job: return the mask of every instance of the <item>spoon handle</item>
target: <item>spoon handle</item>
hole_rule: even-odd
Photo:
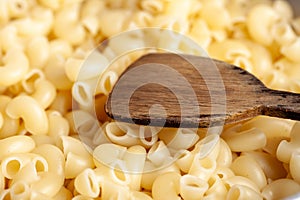
[[[296,120],[300,120],[300,94],[289,92],[284,91],[280,91],[268,89],[266,92],[268,94],[263,94],[263,100],[265,100],[262,104],[262,114],[264,115],[289,119]]]

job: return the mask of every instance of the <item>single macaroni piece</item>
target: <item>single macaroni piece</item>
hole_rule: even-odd
[[[29,199],[31,195],[31,191],[30,186],[26,183],[22,181],[21,181],[14,183],[10,188],[10,195],[11,199]]]
[[[16,97],[9,102],[6,109],[6,112],[8,116],[14,119],[22,118],[24,121],[25,127],[27,131],[33,134],[35,134],[42,135],[47,134],[49,128],[48,125],[48,119],[46,114],[43,108],[42,107],[36,100],[29,96],[25,95],[21,95],[21,96]],[[26,107],[23,106],[26,105]]]
[[[297,53],[294,52],[298,52],[300,49],[300,36],[298,36],[294,41],[289,44],[285,45],[284,44],[281,48],[281,53],[285,56],[292,61],[297,63],[300,62],[300,59]]]
[[[1,128],[0,129],[0,138],[3,139],[14,135],[18,132],[19,128],[19,120],[10,118],[6,113],[6,109],[7,105],[11,100],[12,99],[8,96],[4,95],[0,95],[0,103],[1,101],[0,108],[0,112],[2,113],[3,123]]]
[[[266,177],[260,165],[259,165],[255,159],[250,156],[240,156],[234,160],[230,168],[232,169],[232,170],[236,175],[243,176],[250,179],[251,180],[257,185],[259,189],[262,189],[267,183]]]
[[[242,185],[234,185],[233,188],[232,186],[228,192],[227,199],[237,200],[252,199],[262,200],[263,198],[261,194],[256,191],[255,191],[249,187]]]
[[[279,179],[272,182],[265,187],[263,188],[262,193],[263,198],[267,200],[275,199],[279,199],[298,193],[300,190],[300,186],[298,183],[291,179]]]
[[[294,180],[300,184],[300,175],[298,169],[299,171],[300,163],[300,153],[296,152],[292,154],[289,165],[290,173]]]
[[[27,153],[31,151],[35,148],[35,142],[29,136],[25,136],[20,135],[16,136],[13,136],[5,138],[0,140],[0,145],[2,150],[0,152],[0,160],[2,161],[3,158],[11,154],[16,153]]]
[[[152,195],[154,200],[162,200],[167,199],[180,200],[181,198],[179,197],[180,189],[180,183],[181,175],[175,172],[170,172],[161,175],[155,179],[155,180],[152,187]]]
[[[0,67],[0,85],[5,86],[10,86],[17,83],[18,82],[23,78],[29,68],[29,64],[27,56],[20,50],[14,49],[10,49],[6,54],[2,60],[3,60],[4,65]]]
[[[92,169],[87,168],[76,177],[75,180],[74,184],[77,191],[82,195],[94,198],[98,197],[100,193],[100,182],[99,182],[95,173]]]
[[[63,117],[59,112],[55,111],[48,110],[47,113],[48,118],[49,122],[49,128],[48,135],[53,138],[54,138],[55,141],[59,141],[60,137],[62,136],[66,136],[69,134],[70,126],[66,118]]]
[[[203,198],[204,194],[208,189],[209,186],[207,182],[195,176],[190,175],[186,174],[188,175],[183,175],[180,179],[180,194],[183,199],[190,200],[195,200]]]
[[[44,67],[47,62],[50,55],[50,45],[48,39],[44,36],[40,36],[42,37],[36,37],[34,38],[27,44],[26,49],[26,54],[28,57],[31,69],[32,68],[38,68],[40,69]]]
[[[217,165],[216,160],[212,159],[211,157],[199,158],[199,155],[196,155],[189,170],[188,174],[196,176],[202,179],[203,180],[208,181],[211,176],[216,169]]]

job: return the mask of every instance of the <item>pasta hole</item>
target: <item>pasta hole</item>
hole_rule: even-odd
[[[95,186],[93,179],[92,181],[92,177],[88,176],[88,184],[89,184],[91,189],[94,191],[96,190],[96,184]]]
[[[42,172],[46,171],[44,164],[39,160],[37,160],[35,164],[36,171],[38,172]]]
[[[208,181],[208,183],[210,187],[215,184],[216,180],[215,178],[211,177]]]
[[[218,173],[217,176],[221,179],[225,178],[224,177],[224,175],[220,173]]]
[[[192,187],[198,188],[200,185],[195,183],[190,183],[188,184],[187,185],[187,186]]]
[[[127,133],[118,126],[112,126],[111,132],[116,136],[120,136],[118,137],[126,135]]]
[[[124,173],[121,171],[115,168],[114,170],[114,174],[117,179],[123,182],[127,181],[126,180],[126,177]]]
[[[12,160],[7,163],[6,168],[7,174],[11,177],[12,177],[18,173],[21,167],[21,165],[19,161],[17,160]]]
[[[81,85],[78,85],[78,92],[80,97],[83,103],[84,102],[88,102],[89,98],[88,95],[85,90],[85,87]]]

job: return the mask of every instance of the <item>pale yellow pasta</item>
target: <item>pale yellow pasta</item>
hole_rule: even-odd
[[[79,155],[72,152],[70,152],[66,155],[65,172],[66,172],[65,175],[66,178],[74,178],[81,172],[85,169],[88,168],[92,168],[94,167],[94,163],[92,159],[91,159],[89,154],[89,157],[84,157],[84,155]],[[76,168],[73,167],[76,166]]]
[[[22,169],[24,167],[29,163],[31,163],[34,168],[32,173],[42,172],[44,171],[48,171],[48,164],[46,160],[42,157],[38,155],[29,153],[27,154],[13,154],[4,158],[2,161],[1,168],[3,174],[6,178],[10,179],[14,179]]]
[[[273,42],[273,37],[270,37],[271,29],[272,27],[276,22],[279,18],[279,14],[270,6],[261,4],[262,5],[257,5],[252,8],[249,12],[246,22],[249,33],[252,39],[261,44],[265,45],[269,45]],[[256,23],[259,21],[261,23]]]
[[[229,178],[234,176],[234,174],[230,168],[226,167],[219,167],[215,170],[214,175],[217,175],[220,179],[224,181],[225,180]]]
[[[25,75],[21,82],[22,88],[26,93],[30,93],[30,94],[34,92],[35,90],[35,83],[40,80],[45,79],[45,77],[43,71],[39,69],[30,69]],[[20,93],[20,91],[16,91],[16,93]]]
[[[116,82],[118,78],[118,74],[116,72],[108,70],[109,71],[105,71],[102,75],[97,86],[97,91],[98,91],[106,95],[108,95],[112,89],[113,86]]]
[[[228,144],[221,138],[220,139],[220,147],[216,162],[217,162],[217,167],[229,167],[232,162],[232,153]]]
[[[278,44],[283,45],[287,45],[291,43],[296,40],[296,34],[292,28],[293,27],[289,24],[285,22],[283,22],[281,23],[275,24],[272,28],[271,32],[274,39]]]
[[[101,198],[104,199],[108,199],[125,200],[130,200],[130,193],[128,188],[122,185],[117,184],[111,181],[106,179],[102,179],[101,186]]]
[[[56,10],[60,8],[62,5],[63,1],[59,0],[38,0],[38,2],[39,2],[43,5],[52,9],[52,10]]]
[[[215,160],[210,157],[208,157],[202,158],[197,155],[196,155],[189,170],[188,174],[196,176],[206,181],[210,180],[209,179],[216,169],[216,164],[217,166],[216,160]]]
[[[4,157],[14,153],[27,153],[31,151],[35,148],[35,144],[33,140],[28,136],[23,136],[19,135],[21,136],[13,136],[5,138],[0,140],[1,151],[0,152],[0,159],[1,161]]]
[[[7,52],[11,49],[21,49],[25,46],[24,45],[22,41],[22,40],[18,34],[16,26],[8,25],[2,28],[1,27],[0,33],[1,49],[6,52]],[[1,2],[3,2],[2,0]]]
[[[0,131],[3,126],[4,122],[4,118],[2,112],[0,112]]]
[[[290,173],[293,179],[300,184],[300,176],[299,172],[300,164],[300,153],[295,152],[295,153],[292,154],[289,164]]]
[[[50,81],[46,80],[39,80],[35,82],[35,90],[33,94],[30,96],[33,98],[38,102],[39,102],[41,106],[45,109],[49,107],[53,102],[56,96],[56,89],[52,83]]]
[[[199,136],[197,135],[196,130],[190,129],[183,129],[185,128],[178,129],[174,128],[172,129],[164,128],[158,133],[158,137],[168,146],[168,148],[176,150],[184,149],[188,149],[193,146],[194,146],[197,141],[199,140]]]
[[[141,190],[141,183],[142,175],[144,168],[146,157],[146,152],[145,148],[139,145],[134,146],[130,147],[129,147],[125,153],[123,159],[125,163],[127,171],[124,173],[129,173],[129,178],[130,180],[128,185],[131,190],[135,190],[137,191]]]
[[[153,145],[149,150],[148,154],[147,155],[147,159],[152,162],[155,166],[162,166],[168,162],[168,161],[170,162],[172,160],[171,155],[169,149],[165,144],[163,141],[159,141]]]
[[[73,196],[71,192],[63,186],[63,188],[62,186],[60,190],[53,198],[53,199],[60,200],[71,200]]]
[[[7,115],[15,119],[22,118],[24,122],[25,126],[25,127],[30,133],[39,135],[40,134],[42,135],[47,133],[48,131],[48,119],[46,114],[44,110],[38,102],[30,96],[29,96],[24,95],[13,98],[8,104],[6,110]]]
[[[64,70],[65,59],[62,54],[56,54],[50,56],[46,65],[44,68],[44,73],[47,79],[52,82],[53,85],[58,89],[63,90],[67,90],[71,89],[72,85],[72,83],[67,77]]]
[[[263,187],[262,194],[263,198],[267,200],[276,199],[280,199],[298,193],[300,190],[300,186],[298,183],[291,179],[279,179],[274,181],[269,184],[264,188]]]
[[[211,4],[208,4],[201,9],[201,16],[207,23],[210,28],[215,29],[223,29],[228,27],[231,23],[231,19],[229,14],[227,10],[221,5],[217,4]],[[218,15],[213,15],[213,13],[218,13]]]
[[[281,48],[281,53],[289,59],[294,62],[300,62],[300,60],[299,55],[295,52],[299,52],[300,50],[300,37],[298,36],[294,41],[286,45],[283,45]]]
[[[298,122],[296,122],[293,127],[291,131],[290,139],[289,143],[287,140],[282,140],[278,146],[276,154],[277,159],[285,163],[289,163],[292,153],[296,152],[300,152],[300,138],[298,132],[299,134],[300,127],[300,123]]]
[[[14,175],[13,179],[10,180],[10,185],[14,184],[15,183],[21,181],[23,181],[30,185],[35,182],[39,180],[40,180],[39,174],[38,173],[37,168],[33,162],[28,162],[26,165],[21,168],[20,169],[18,173]]]
[[[34,38],[27,44],[26,49],[26,54],[28,57],[31,69],[32,68],[40,68],[40,69],[44,67],[49,57],[50,53],[50,47],[49,42],[47,38],[42,36],[43,37],[36,37]]]
[[[59,191],[63,185],[64,181],[64,177],[52,172],[44,172],[39,174],[40,178],[39,180],[33,183],[32,182],[31,189],[34,191],[38,191],[38,192],[48,196],[51,197],[55,196]]]
[[[287,172],[284,168],[282,163],[277,160],[276,157],[266,153],[262,152],[258,152],[252,151],[254,152],[245,152],[240,155],[245,155],[253,157],[255,160],[261,167],[265,174],[268,180],[269,179],[275,180],[277,179],[286,177],[287,173]]]
[[[188,173],[189,170],[192,164],[194,157],[194,153],[193,155],[190,151],[186,150],[181,150],[183,151],[179,151],[178,154],[179,154],[177,160],[176,159],[176,164],[182,172],[187,173]]]
[[[13,119],[9,117],[6,113],[6,107],[7,105],[11,100],[12,99],[8,96],[4,95],[0,95],[0,103],[1,101],[0,108],[0,112],[2,113],[3,123],[1,128],[0,129],[0,139],[15,135],[17,132],[19,128],[19,120],[17,119]]]
[[[153,185],[153,182],[157,179],[155,178],[159,177],[164,174],[173,172],[179,174],[180,174],[180,171],[178,167],[174,164],[167,165],[158,169],[157,166],[153,165],[153,163],[146,160],[144,170],[145,173],[143,174],[142,178],[141,187],[147,190],[151,190]]]
[[[49,128],[48,135],[54,138],[55,141],[59,140],[60,136],[67,136],[69,133],[69,129],[70,129],[68,121],[58,112],[56,111],[47,111],[47,114],[49,122]]]
[[[148,194],[144,192],[132,191],[130,195],[130,199],[137,200],[152,200],[152,199],[149,194]]]
[[[139,138],[142,146],[148,149],[152,147],[158,140],[158,133],[160,129],[161,128],[156,127],[140,126],[139,129]]]
[[[245,186],[252,189],[253,190],[257,192],[260,192],[260,190],[256,184],[256,183],[251,180],[250,179],[243,176],[232,176],[226,179],[224,179],[224,182],[227,188],[229,189],[234,186],[236,185],[240,185]]]
[[[276,150],[278,145],[281,140],[286,139],[290,136],[290,132],[295,121],[288,120],[284,120],[279,118],[271,118],[264,116],[260,116],[254,118],[247,122],[243,124],[240,128],[241,131],[248,130],[252,127],[255,127],[263,131],[267,138],[267,145],[262,149],[273,155],[277,154],[276,153]]]
[[[249,187],[248,187],[244,185],[239,185],[237,184],[230,188],[230,189],[226,198],[232,200],[250,200],[254,199],[261,200],[263,199],[262,195],[256,191],[255,191]]]
[[[53,20],[53,13],[48,9],[44,7],[40,6],[34,6],[30,12],[30,16],[29,16],[15,20],[12,24],[17,28],[19,34],[25,36],[29,37],[36,36],[47,35],[50,31],[52,27]]]
[[[31,195],[30,199],[33,200],[38,200],[42,199],[46,200],[50,200],[54,199],[44,194],[39,192],[40,191],[31,191]]]
[[[22,50],[12,49],[11,50],[7,52],[2,60],[3,64],[5,64],[0,67],[0,85],[5,86],[9,86],[14,84],[18,82],[23,78],[27,71],[29,67],[29,64],[28,59]]]
[[[291,23],[295,31],[299,36],[300,34],[300,17],[298,17],[293,19],[292,19]]]
[[[163,1],[157,0],[142,0],[140,3],[141,6],[143,10],[144,10],[151,13],[152,14],[154,14],[162,12],[165,6],[165,3]]]
[[[189,35],[190,33],[191,38],[197,42],[202,48],[207,49],[207,48],[210,44],[212,40],[210,31],[208,26],[206,22],[206,21],[200,19],[196,19],[198,20],[195,20],[193,26],[192,25]]]
[[[10,17],[9,16],[7,2],[5,1],[0,1],[0,10],[1,8],[0,17],[0,22],[1,26],[2,24],[6,24],[9,20]]]
[[[128,21],[130,15],[130,11],[129,10],[121,9],[112,9],[110,10],[104,9],[99,16],[98,21],[99,19],[99,24],[101,25],[100,29],[104,36],[111,36],[120,33],[120,32],[125,30],[126,28],[124,24]],[[111,23],[114,22],[114,26],[111,26]]]
[[[274,1],[272,6],[275,11],[280,15],[281,19],[281,20],[286,21],[288,21],[292,19],[293,17],[293,11],[292,7],[289,3],[288,1],[276,0]]]
[[[60,90],[62,91],[58,91],[56,97],[54,101],[49,108],[50,110],[54,110],[58,111],[63,115],[67,114],[65,117],[69,116],[67,113],[71,110],[72,106],[72,100],[71,92],[69,91]],[[73,113],[69,113],[70,115]],[[70,124],[70,121],[69,122]]]
[[[25,199],[29,199],[31,194],[30,186],[26,183],[22,181],[21,181],[14,183],[10,188],[10,195],[12,200]]]
[[[180,200],[181,198],[179,197],[180,189],[180,181],[181,175],[175,172],[168,172],[170,173],[166,173],[156,178],[153,184],[152,189],[152,196],[154,200],[160,200],[169,199]]]
[[[264,133],[258,129],[257,128],[253,128],[251,129],[226,135],[224,133],[223,137],[226,142],[232,151],[238,152],[245,151],[250,151],[259,149],[264,148],[267,142],[267,139]]]
[[[76,177],[75,180],[74,184],[76,189],[80,194],[90,197],[95,198],[99,196],[100,192],[100,187],[99,182],[96,177],[96,175],[92,169],[87,168]]]
[[[49,45],[50,51],[50,55],[61,55],[65,58],[66,58],[72,55],[73,49],[72,45],[68,42],[62,39],[58,39],[60,38],[52,40],[49,43],[50,47]]]
[[[249,156],[240,156],[234,160],[230,168],[231,168],[233,172],[237,175],[243,176],[250,179],[251,180],[261,189],[265,186],[266,186],[267,182],[266,177],[262,169],[255,159]]]
[[[53,145],[49,144],[44,144],[35,148],[32,152],[41,156],[46,160],[47,164],[47,171],[55,173],[59,175],[64,176],[65,158],[61,150],[57,147]]]
[[[66,7],[63,7],[56,13],[54,25],[53,29],[55,34],[57,37],[67,41],[73,45],[77,45],[83,42],[86,36],[86,33],[84,28],[81,23],[78,22],[79,16],[79,4],[74,2],[75,3],[70,4]],[[71,33],[73,34],[69,34],[69,31],[73,32]]]
[[[114,143],[117,144],[128,147],[134,145],[140,144],[141,143],[139,137],[139,131],[138,126],[134,126],[129,124],[116,122],[112,122],[108,124],[107,124],[105,128],[106,132],[107,138]]]
[[[190,175],[186,174],[188,175],[183,175],[180,179],[180,195],[183,199],[188,200],[194,200],[201,199],[204,195],[204,194],[207,190],[209,186],[207,182],[195,176]]]
[[[7,4],[9,15],[12,18],[17,18],[25,16],[28,11],[28,6],[29,8],[28,2],[25,0],[10,0],[12,1],[7,1]]]
[[[30,138],[32,138],[34,141],[37,147],[38,146],[45,144],[50,144],[55,145],[56,143],[55,139],[53,137],[46,135],[31,135]],[[23,134],[24,135],[28,132],[25,130]]]
[[[210,177],[208,181],[209,187],[207,191],[205,193],[207,197],[212,196],[216,199],[224,199],[227,193],[227,189],[226,186],[222,180],[216,175],[214,175]]]
[[[197,142],[194,148],[191,152],[199,157],[197,158],[199,159],[209,157],[213,160],[216,160],[218,156],[220,148],[220,137],[218,134],[214,133],[210,133],[202,139]]]

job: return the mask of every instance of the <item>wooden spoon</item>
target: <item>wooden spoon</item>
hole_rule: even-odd
[[[131,65],[128,68],[119,78],[108,98],[105,109],[106,113],[112,118],[119,121],[145,125],[171,127],[190,127],[188,128],[220,126],[224,124],[233,123],[261,115],[291,119],[296,120],[300,120],[300,94],[282,91],[278,91],[269,89],[254,76],[242,69],[224,62],[203,57],[188,55],[181,55],[166,53],[159,54],[157,53],[143,56]]]

